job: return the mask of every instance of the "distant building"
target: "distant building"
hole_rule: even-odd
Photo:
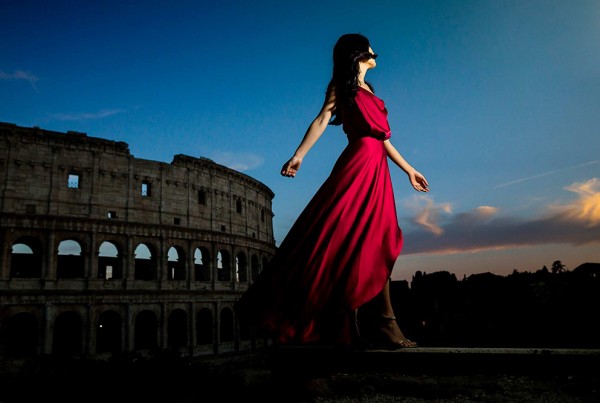
[[[248,176],[207,159],[176,155],[171,164],[135,158],[131,155],[127,144],[72,132],[62,133],[0,122],[0,357],[52,354],[90,356],[171,349],[183,355],[195,356],[251,349],[265,341],[254,339],[249,329],[240,328],[235,321],[233,304],[274,253],[272,200],[275,195],[266,185]]]

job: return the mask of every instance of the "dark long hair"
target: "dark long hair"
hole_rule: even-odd
[[[341,125],[345,109],[351,106],[354,101],[355,96],[359,86],[358,80],[359,68],[359,62],[368,60],[372,55],[369,51],[370,43],[367,37],[361,34],[356,33],[352,34],[343,34],[337,41],[333,50],[333,73],[331,81],[329,85],[335,87],[336,105],[330,125]],[[371,83],[365,82],[371,89],[373,91]]]

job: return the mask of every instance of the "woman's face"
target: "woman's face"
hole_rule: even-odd
[[[375,67],[376,67],[376,62],[374,57],[373,57],[366,60],[367,69],[371,69]],[[376,57],[376,56],[372,48],[370,46],[369,48],[369,52]]]

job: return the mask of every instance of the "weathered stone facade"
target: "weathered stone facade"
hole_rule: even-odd
[[[79,356],[171,349],[190,356],[247,350],[263,343],[236,322],[232,305],[264,266],[275,250],[272,220],[272,191],[259,181],[207,159],[176,155],[171,164],[135,158],[131,155],[127,144],[71,132],[61,133],[0,122],[0,357],[62,353]]]

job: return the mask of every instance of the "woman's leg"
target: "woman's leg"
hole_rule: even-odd
[[[415,347],[416,343],[406,338],[397,323],[390,296],[390,281],[388,280],[383,289],[373,300],[361,307],[361,311],[359,317],[363,317],[359,321],[368,325],[361,325],[362,333],[376,345],[387,348],[392,348]]]

